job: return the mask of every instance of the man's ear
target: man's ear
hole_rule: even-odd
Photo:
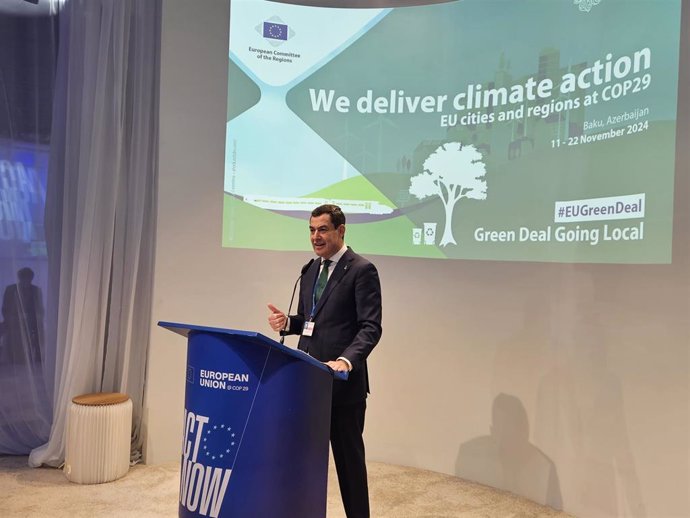
[[[345,224],[341,224],[338,228],[338,232],[341,239],[344,238],[345,232],[346,231]]]

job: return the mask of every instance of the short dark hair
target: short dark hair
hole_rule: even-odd
[[[340,207],[336,205],[332,204],[324,204],[314,209],[311,213],[311,217],[316,217],[320,216],[324,214],[329,214],[331,221],[333,225],[336,229],[341,225],[346,224],[346,218]]]

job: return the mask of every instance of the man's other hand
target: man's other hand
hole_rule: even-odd
[[[345,361],[341,360],[334,360],[336,361],[331,361],[325,362],[327,366],[329,366],[333,371],[349,372],[349,367],[347,363]]]

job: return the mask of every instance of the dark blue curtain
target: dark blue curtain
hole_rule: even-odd
[[[46,341],[45,323],[48,275],[44,214],[45,205],[58,38],[57,15],[9,12],[0,8],[0,290],[2,294],[2,319],[0,325],[0,454],[26,454],[49,439],[55,362],[54,345]]]

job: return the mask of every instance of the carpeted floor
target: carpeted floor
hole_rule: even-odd
[[[179,474],[177,462],[155,466],[135,465],[123,479],[109,483],[96,485],[79,485],[68,482],[60,470],[46,468],[34,469],[27,467],[27,457],[0,456],[0,518],[20,518],[125,518],[176,517]],[[378,463],[368,463],[372,518],[564,518],[571,516],[539,505],[517,496],[446,475],[412,468]],[[329,485],[327,518],[345,518],[336,482]],[[335,473],[332,467],[328,479],[335,482]]]

